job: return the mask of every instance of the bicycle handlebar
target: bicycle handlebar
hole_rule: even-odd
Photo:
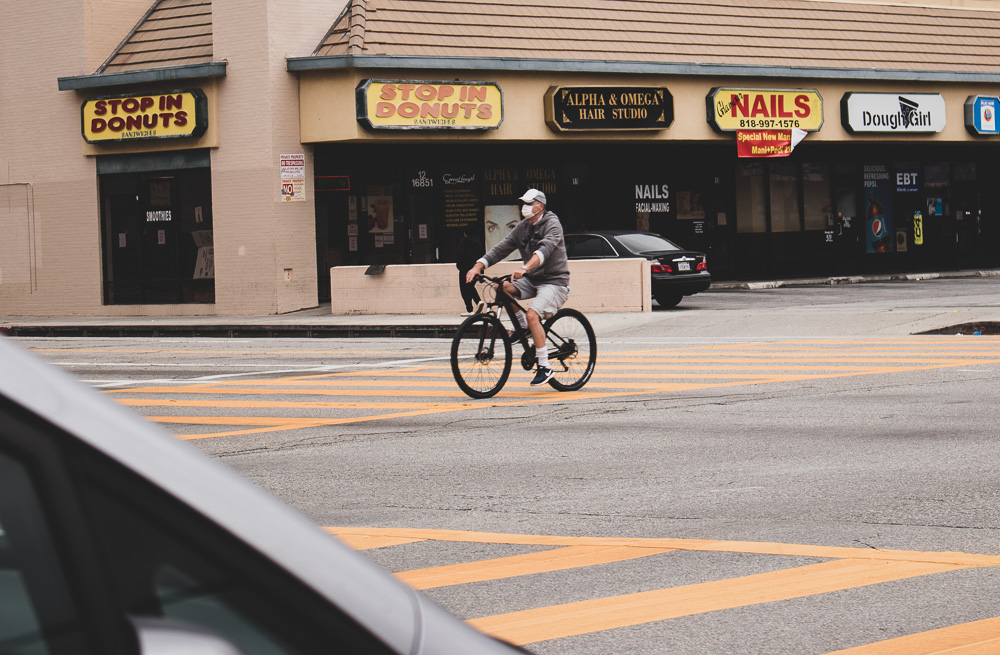
[[[480,273],[475,276],[474,281],[477,282],[491,282],[499,285],[511,280],[511,274],[499,277],[494,277],[488,276],[483,273]]]

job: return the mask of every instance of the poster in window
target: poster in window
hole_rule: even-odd
[[[385,233],[393,231],[393,200],[391,187],[369,187],[367,199],[367,217],[369,233]]]
[[[885,164],[864,164],[864,188],[866,200],[866,253],[887,253],[893,251],[893,239],[894,231],[892,217],[892,197],[895,186],[890,174],[889,166]]]
[[[490,205],[485,207],[485,232],[484,236],[485,249],[487,253],[515,228],[521,219],[520,212],[520,205]],[[503,261],[510,261],[519,260],[519,252],[516,250],[509,255]]]
[[[677,194],[677,218],[680,220],[705,220],[705,215],[702,194],[698,191],[679,191]]]
[[[155,208],[167,208],[171,207],[171,181],[168,179],[154,179],[149,182],[150,207]]]

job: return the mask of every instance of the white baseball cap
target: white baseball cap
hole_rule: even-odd
[[[547,200],[545,194],[537,189],[531,188],[519,199],[525,203],[531,203],[537,201],[541,202],[543,204],[547,204]]]

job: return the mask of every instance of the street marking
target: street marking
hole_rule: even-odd
[[[467,621],[473,627],[517,645],[521,645],[660,621],[710,612],[805,597],[960,569],[954,565],[872,560],[836,560],[737,578],[545,607],[479,618]]]
[[[1000,650],[1000,617],[997,617],[910,635],[828,653],[828,655],[996,655]]]
[[[560,547],[565,546],[611,546],[708,552],[722,552],[819,558],[826,559],[848,559],[911,562],[966,567],[983,567],[1000,566],[1000,555],[973,554],[959,552],[915,551],[812,545],[771,542],[685,539],[675,538],[588,537],[499,533],[417,528],[338,527],[323,528],[339,538],[377,537],[469,543]]]
[[[630,553],[658,554],[679,551],[723,552],[804,557],[830,560],[746,576],[529,609],[472,619],[467,622],[480,630],[519,645],[539,642],[722,610],[781,601],[970,568],[1000,566],[1000,556],[953,552],[891,550],[780,543],[664,538],[621,538],[489,533],[434,529],[350,527],[325,527],[328,532],[357,547],[372,548],[427,541],[536,546],[548,546],[549,550],[495,559],[400,572],[395,575],[418,590],[591,566],[634,558]],[[835,655],[928,655],[947,652],[975,655],[996,652],[998,618],[838,651]]]
[[[356,550],[376,549],[391,546],[427,541],[421,538],[413,538],[371,535],[349,535],[346,534],[337,536],[340,540],[350,547]]]
[[[420,569],[397,573],[396,577],[419,590],[557,571],[635,559],[671,551],[675,549],[637,548],[626,546],[568,546],[560,548],[489,560]]]
[[[373,364],[311,366],[272,372],[267,380],[260,372],[217,375],[188,380],[186,385],[160,381],[108,383],[106,391],[131,407],[199,408],[217,415],[226,409],[279,409],[291,412],[333,411],[335,416],[256,417],[252,420],[234,416],[149,416],[150,420],[178,425],[235,427],[239,429],[178,435],[181,439],[200,439],[350,424],[495,407],[577,402],[683,392],[949,369],[968,370],[998,363],[998,339],[953,337],[915,337],[907,339],[871,340],[819,339],[697,345],[606,352],[600,356],[592,379],[582,391],[562,393],[548,387],[530,388],[517,360],[507,386],[496,398],[472,401],[455,386],[446,356],[401,359]],[[273,396],[312,397],[301,400],[270,400]]]

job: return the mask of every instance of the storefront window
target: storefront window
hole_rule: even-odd
[[[784,163],[771,163],[769,176],[770,188],[771,232],[796,232],[801,230],[800,213],[798,190],[798,173],[794,164]]]
[[[740,163],[736,178],[737,196],[737,231],[741,233],[762,233],[767,231],[766,214],[766,195],[763,163]]]
[[[832,218],[830,168],[828,164],[819,164],[803,163],[802,169],[804,227],[806,231],[815,230],[825,230],[833,225]]]

